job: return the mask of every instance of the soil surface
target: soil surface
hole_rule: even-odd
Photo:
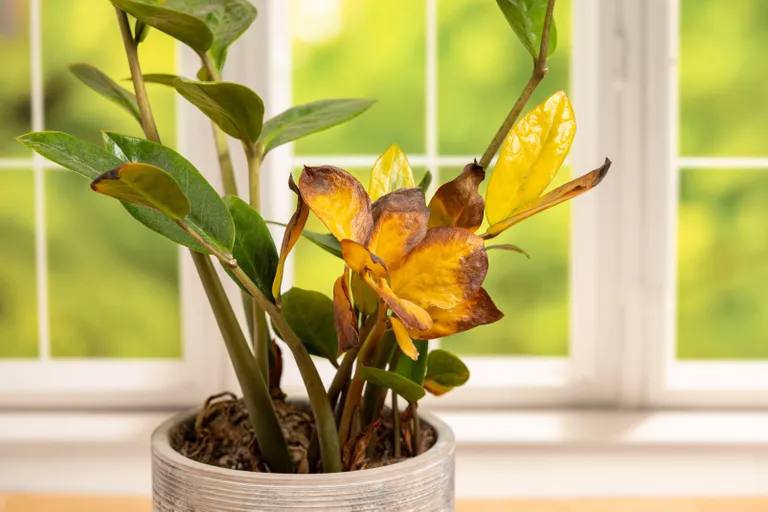
[[[242,400],[228,392],[210,398],[195,418],[181,424],[170,433],[170,444],[176,451],[189,458],[199,462],[228,469],[261,472],[271,472],[262,458],[248,418],[248,413]],[[342,449],[342,460],[345,470],[353,471],[383,466],[396,463],[424,452],[433,446],[436,440],[436,432],[427,422],[420,422],[418,449],[414,440],[412,414],[410,409],[401,412],[401,456],[395,458],[393,416],[388,408],[381,418],[356,434]],[[322,471],[317,443],[314,437],[314,420],[308,405],[275,399],[275,406],[293,460],[296,473],[314,473]]]

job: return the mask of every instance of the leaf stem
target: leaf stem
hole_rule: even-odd
[[[394,440],[393,438],[394,446],[394,456],[396,459],[401,457],[401,429],[400,418],[397,393],[392,390],[392,410],[393,420]]]
[[[418,412],[418,402],[413,402],[410,404],[412,409],[413,427],[414,457],[420,455],[421,445],[421,425],[420,418]]]
[[[344,356],[341,365],[340,365],[328,390],[329,399],[332,407],[336,404],[340,395],[351,376],[354,363],[361,347],[357,346],[348,351]]]
[[[534,62],[532,74],[523,90],[499,129],[495,135],[479,161],[479,165],[485,169],[487,169],[491,161],[498,151],[504,140],[507,134],[514,125],[520,115],[537,87],[547,74],[546,64],[551,23],[553,15],[555,0],[549,0],[545,17],[542,34],[540,50],[538,55]]]

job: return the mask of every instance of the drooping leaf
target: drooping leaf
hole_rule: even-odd
[[[430,329],[432,325],[432,320],[426,310],[406,299],[402,299],[395,294],[390,287],[386,278],[375,279],[369,271],[361,275],[364,280],[402,321],[407,328],[420,331],[426,331]]]
[[[420,340],[412,340],[419,354],[417,361],[406,357],[398,357],[397,364],[395,370],[397,374],[407,378],[418,385],[422,385],[426,372],[428,357],[428,341]]]
[[[244,141],[255,142],[261,133],[264,113],[264,104],[260,97],[248,87],[239,84],[228,82],[198,82],[178,78],[174,79],[174,86],[178,92],[199,109],[223,130],[227,134]]]
[[[276,247],[268,228],[260,215],[249,204],[237,197],[229,195],[224,198],[234,223],[236,234],[232,253],[238,264],[264,295],[273,302],[272,285],[276,274],[279,258]],[[225,265],[225,268],[231,276],[231,271]],[[240,284],[238,280],[232,276],[235,282]]]
[[[163,170],[152,165],[139,163],[129,163],[120,165],[98,176],[91,184],[91,188],[96,192],[127,202],[151,208],[165,214],[173,219],[183,219],[190,212],[190,201],[184,194],[175,179]]]
[[[531,258],[529,254],[523,249],[515,245],[511,244],[498,244],[494,245],[486,245],[486,252],[490,250],[500,250],[507,251],[516,252],[525,256],[530,260]]]
[[[382,260],[372,253],[364,246],[348,239],[343,239],[341,243],[343,259],[349,268],[358,273],[371,272],[376,279],[389,276],[387,268]]]
[[[234,224],[226,205],[216,191],[197,170],[183,157],[171,149],[147,140],[109,132],[104,132],[105,147],[116,156],[126,162],[134,162],[147,163],[160,168],[172,176],[178,183],[184,193],[190,199],[191,209],[184,221],[189,227],[213,245],[221,250],[230,252],[234,246],[235,232]],[[139,220],[152,229],[169,238],[197,250],[196,244],[187,243],[192,239],[170,220],[162,216],[153,218],[134,216]]]
[[[165,33],[189,46],[199,53],[203,53],[210,49],[213,43],[213,33],[202,19],[180,9],[173,8],[169,4],[173,3],[183,7],[184,2],[180,1],[172,2],[165,2],[146,0],[141,1],[135,0],[111,0],[114,5],[142,22]]]
[[[334,323],[334,305],[332,300],[320,292],[300,289],[294,287],[282,296],[282,311],[285,319],[311,354],[335,361],[337,352],[337,338]]]
[[[304,229],[301,234],[306,239],[327,252],[339,258],[342,258],[341,246],[339,241],[332,235],[328,233],[319,233]],[[287,227],[287,224],[275,221],[265,221],[269,224],[278,225],[283,227]]]
[[[497,0],[497,3],[509,24],[533,59],[537,59],[541,48],[541,41],[546,13],[548,0]],[[554,15],[550,27],[547,56],[551,56],[555,52],[557,45],[557,32]]]
[[[459,357],[445,350],[437,349],[429,353],[427,365],[427,370],[424,381],[424,387],[433,394],[439,396],[449,391],[466,383],[470,376],[469,370]]]
[[[425,237],[409,253],[403,264],[395,271],[391,272],[391,288],[399,298],[408,300],[424,308],[433,306],[445,309],[451,308],[475,294],[480,288],[488,269],[488,259],[484,247],[483,239],[464,229],[451,227],[438,227],[428,231]]]
[[[82,82],[98,94],[119,106],[125,110],[141,124],[141,118],[136,98],[133,93],[122,87],[101,71],[93,66],[83,63],[77,63],[68,65],[70,72]]]
[[[558,172],[568,153],[575,135],[576,125],[573,109],[564,92],[560,91],[537,106],[523,118],[518,121],[508,134],[504,142],[496,165],[492,172],[486,195],[486,215],[491,225],[503,221],[528,204],[538,199]]]
[[[484,214],[484,201],[478,190],[480,185],[485,178],[485,170],[475,162],[465,166],[461,174],[453,180],[442,185],[437,191],[429,204],[430,215],[428,228],[432,228],[440,226],[454,226],[464,228],[474,232],[481,226]]]
[[[279,146],[304,137],[327,129],[353,119],[371,107],[375,101],[363,99],[331,99],[317,101],[293,107],[272,118],[266,122],[261,136],[261,140],[265,147],[265,153]]]
[[[535,201],[525,206],[513,215],[498,223],[492,225],[488,228],[485,238],[492,238],[520,222],[534,215],[580,195],[598,185],[607,174],[612,162],[607,158],[602,166],[561,186]]]
[[[421,189],[415,187],[397,190],[383,195],[372,204],[372,211],[374,222],[373,232],[368,246],[372,252],[382,259],[389,270],[393,271],[400,267],[407,253],[419,242],[423,239],[426,233],[430,212],[425,203],[424,195]]]
[[[396,339],[398,345],[403,354],[414,361],[418,359],[419,355],[418,349],[409,335],[407,330],[402,321],[395,317],[391,317],[390,320],[393,332],[394,332]]]
[[[349,350],[358,344],[359,333],[358,329],[357,316],[354,312],[349,284],[349,269],[345,267],[343,274],[336,281],[333,288],[334,318],[334,324],[338,341],[337,356]]]
[[[497,307],[487,292],[482,287],[475,295],[449,309],[444,309],[432,307],[427,310],[432,320],[432,326],[426,331],[409,330],[409,335],[414,339],[428,340],[447,337],[457,333],[466,331],[478,326],[493,323],[502,319],[504,315]]]
[[[349,239],[364,245],[368,244],[373,226],[370,197],[359,182],[345,170],[331,166],[311,167],[305,166],[300,177],[299,186],[301,196],[313,212],[339,241]]]
[[[364,380],[394,391],[409,402],[416,402],[425,396],[424,388],[411,380],[396,373],[374,367],[361,365],[358,369],[358,376]]]
[[[405,154],[397,144],[392,144],[376,161],[373,167],[368,191],[373,202],[386,194],[402,188],[410,188],[416,186],[411,167]]]
[[[417,186],[422,190],[422,192],[426,195],[431,184],[433,179],[432,173],[428,169],[425,174]]]
[[[288,182],[290,190],[294,192],[297,196],[297,202],[296,209],[285,229],[281,246],[277,270],[274,281],[272,285],[272,293],[275,299],[279,302],[280,298],[285,263],[290,252],[296,243],[307,221],[309,213],[309,208],[304,201],[294,180],[290,174]]]

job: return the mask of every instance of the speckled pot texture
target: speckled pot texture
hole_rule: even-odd
[[[153,505],[155,512],[216,512],[295,511],[310,512],[317,511],[350,512],[354,511],[397,512],[448,512],[454,510],[454,436],[449,427],[437,418],[427,413],[422,413],[422,419],[432,425],[437,433],[437,443],[421,456],[397,464],[373,469],[336,474],[298,475],[256,473],[229,470],[199,463],[182,456],[170,446],[168,436],[174,427],[192,416],[196,412],[187,412],[175,416],[159,426],[152,436]]]

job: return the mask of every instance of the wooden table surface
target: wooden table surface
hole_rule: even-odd
[[[457,504],[456,512],[764,512],[768,511],[768,499],[628,499],[626,500],[566,500],[536,501],[462,501]],[[0,494],[0,512],[152,512],[149,500],[145,498],[105,498],[61,496],[4,495]]]

